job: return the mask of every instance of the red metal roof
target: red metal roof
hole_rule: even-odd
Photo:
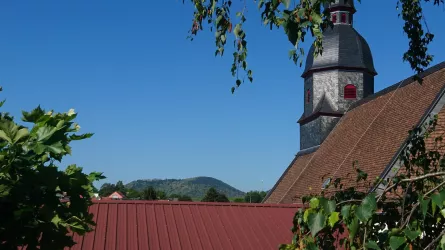
[[[94,202],[90,209],[94,216],[97,225],[94,231],[89,233],[82,237],[75,235],[74,240],[78,243],[71,249],[76,250],[115,250],[174,249],[277,249],[279,244],[291,242],[292,238],[291,230],[293,217],[298,205],[227,203],[184,202],[102,200]]]

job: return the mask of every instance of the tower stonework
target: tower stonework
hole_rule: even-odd
[[[324,141],[341,117],[348,109],[351,104],[374,93],[374,77],[377,73],[374,68],[372,54],[366,41],[353,27],[353,16],[355,12],[353,0],[338,0],[327,6],[331,13],[331,20],[334,24],[334,28],[329,28],[323,32],[323,51],[321,55],[313,57],[314,45],[310,48],[303,74],[304,82],[304,112],[298,122],[300,126],[300,151],[320,145]]]

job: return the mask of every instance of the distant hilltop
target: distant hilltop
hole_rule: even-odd
[[[192,177],[194,178],[180,179],[144,179],[132,181],[125,185],[126,188],[133,189],[139,191],[141,191],[151,186],[157,190],[163,190],[167,195],[174,194],[186,195],[192,197],[203,197],[208,189],[211,187],[213,187],[222,193],[226,194],[227,197],[244,197],[245,193],[237,189],[222,181],[215,178],[209,177]]]

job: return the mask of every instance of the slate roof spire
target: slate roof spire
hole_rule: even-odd
[[[298,121],[300,125],[300,150],[302,150],[320,145],[325,139],[341,117],[349,108],[351,104],[374,93],[374,77],[377,73],[374,67],[372,54],[369,46],[366,41],[352,26],[355,9],[353,0],[334,0],[323,7],[329,9],[334,26],[323,30],[323,53],[314,57],[314,44],[310,49],[306,61],[305,69],[302,75],[304,79],[304,113]]]

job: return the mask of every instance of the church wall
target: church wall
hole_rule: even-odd
[[[303,100],[304,104],[304,113],[307,114],[311,114],[311,113],[313,110],[313,99],[311,96],[309,104],[307,101],[307,90],[310,90],[311,95],[313,96],[313,78],[314,77],[310,76],[306,78],[304,82],[304,96]]]
[[[328,70],[330,71],[319,72],[313,73],[314,96],[314,102],[313,104],[315,108],[324,94],[326,95],[326,97],[333,101],[334,108],[338,109],[337,103],[333,100],[336,100],[338,95],[338,70]]]
[[[318,118],[311,121],[305,124],[300,125],[300,150],[319,145],[321,141],[321,135],[322,137],[321,128],[321,117],[318,117]]]
[[[353,103],[363,98],[364,93],[363,74],[362,72],[358,72],[340,71],[338,74],[338,94],[339,92],[338,99],[338,107],[340,111],[344,111],[348,110],[349,106]],[[347,84],[354,84],[357,90],[357,99],[353,100],[348,100],[344,98],[344,89]]]
[[[321,116],[321,122],[320,139],[321,139],[320,143],[324,141],[332,130],[333,130],[336,125],[340,119],[340,117]]]
[[[368,73],[363,73],[364,87],[363,98],[364,98],[370,95],[374,94],[374,76]]]

